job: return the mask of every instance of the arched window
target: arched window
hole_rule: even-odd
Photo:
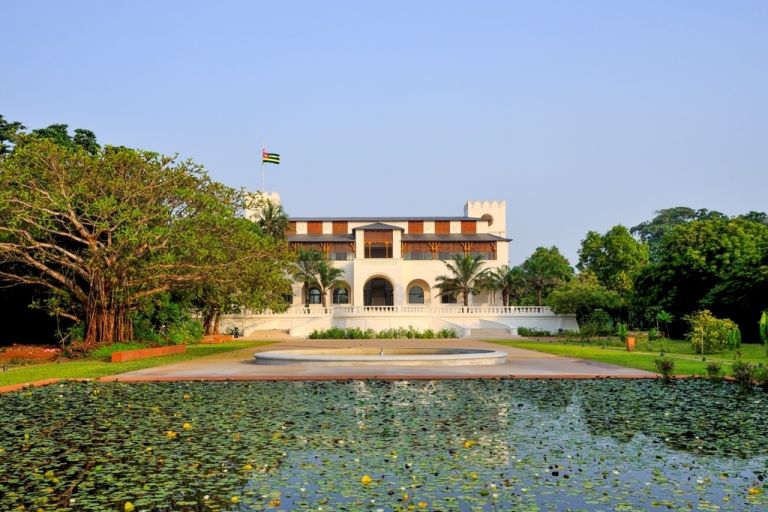
[[[308,295],[309,300],[309,304],[321,304],[321,294],[319,289],[317,288],[310,288]]]
[[[335,288],[333,292],[333,304],[349,304],[349,291],[345,288]]]
[[[424,290],[419,286],[414,286],[409,290],[408,299],[409,304],[424,304]]]

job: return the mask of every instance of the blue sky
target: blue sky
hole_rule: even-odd
[[[90,1],[5,2],[0,20],[5,49],[0,67],[0,114],[35,128],[58,122],[94,130],[102,143],[126,145],[189,157],[205,165],[213,177],[234,187],[260,188],[259,154],[262,143],[282,156],[282,165],[267,167],[266,189],[280,192],[286,210],[293,216],[394,215],[461,215],[466,199],[506,199],[511,263],[520,263],[538,246],[557,245],[575,265],[579,244],[589,229],[604,232],[617,223],[632,226],[652,217],[655,210],[679,205],[720,210],[731,215],[768,208],[768,1],[477,1],[296,2]]]

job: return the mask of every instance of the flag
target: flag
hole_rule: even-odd
[[[263,150],[262,155],[262,164],[265,163],[279,164],[280,162],[280,155],[276,153],[269,153],[265,150]]]

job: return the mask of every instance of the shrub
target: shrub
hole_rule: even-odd
[[[458,338],[458,336],[454,330],[448,328],[444,328],[439,331],[437,337],[441,339]]]
[[[668,384],[672,382],[673,378],[673,373],[675,364],[673,360],[667,357],[660,357],[655,359],[655,365],[663,383]]]
[[[648,337],[649,341],[654,341],[661,338],[661,336],[659,330],[655,328],[651,328],[648,332]]]
[[[768,391],[768,366],[764,365],[763,363],[759,363],[754,370],[754,378],[758,386],[760,386],[763,391]]]
[[[707,377],[710,381],[717,382],[722,380],[722,373],[723,369],[721,363],[716,361],[712,361],[707,364],[706,369],[707,373]]]
[[[700,354],[707,354],[723,350],[727,346],[729,334],[738,328],[735,323],[729,319],[719,319],[713,316],[711,312],[707,310],[702,310],[687,316],[685,319],[690,323],[691,329],[686,336],[695,351]]]
[[[629,330],[626,324],[624,323],[618,323],[616,329],[616,334],[619,338],[622,343],[625,343],[628,335],[629,334]]]
[[[728,349],[734,350],[738,349],[741,345],[742,340],[740,331],[737,325],[735,328],[728,333],[726,340],[726,345]]]
[[[758,323],[759,330],[759,334],[761,341],[765,347],[766,351],[766,356],[768,356],[768,310],[762,312],[760,319]]]
[[[517,331],[519,336],[532,337],[548,337],[553,335],[550,331],[534,328],[518,327]]]
[[[110,359],[113,352],[132,350],[145,348],[148,346],[144,343],[116,343],[109,345],[100,347],[94,350],[89,354],[92,358],[101,360]]]
[[[737,360],[732,365],[732,372],[735,381],[742,390],[746,391],[751,390],[755,371],[755,367],[749,363],[741,360]]]
[[[430,329],[421,331],[410,326],[407,328],[395,328],[385,329],[377,332],[372,329],[363,330],[359,328],[346,328],[332,327],[323,331],[315,330],[308,335],[309,339],[424,339],[445,338],[456,338],[458,337],[453,329],[443,329],[437,333]]]

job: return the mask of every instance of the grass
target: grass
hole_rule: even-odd
[[[540,338],[536,339],[508,340],[492,340],[494,343],[569,357],[579,358],[649,371],[656,372],[655,359],[659,357],[663,348],[664,354],[675,362],[674,375],[696,375],[703,376],[707,374],[706,367],[709,362],[716,361],[723,363],[723,368],[726,375],[731,375],[731,365],[734,360],[733,351],[724,351],[719,353],[706,355],[706,360],[702,361],[701,355],[694,353],[688,342],[679,340],[668,340],[640,343],[635,351],[627,352],[623,344],[600,340],[595,342],[558,338]],[[754,363],[768,363],[764,346],[755,344],[743,344],[740,349],[742,360]]]
[[[112,363],[102,358],[94,357],[86,359],[56,363],[35,364],[26,366],[12,367],[6,372],[0,372],[0,386],[17,384],[52,378],[95,378],[190,360],[260,346],[271,343],[270,341],[233,341],[219,344],[189,345],[186,353],[119,363]]]

